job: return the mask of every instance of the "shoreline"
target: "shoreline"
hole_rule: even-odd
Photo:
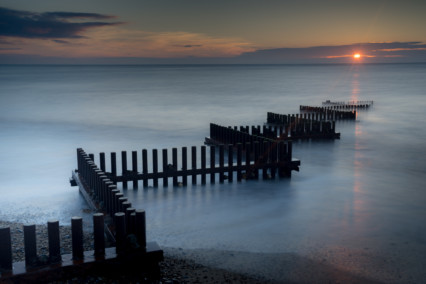
[[[274,283],[273,281],[269,281],[259,278],[218,268],[208,267],[190,260],[177,257],[167,249],[164,252],[164,261],[160,263],[161,275],[160,283],[246,283],[251,284],[260,283]],[[98,271],[84,275],[75,274],[72,278],[60,279],[51,283],[126,283],[130,282],[135,283],[147,283],[135,271],[135,275],[128,274],[124,275],[104,273]],[[0,221],[0,227],[10,227],[12,246],[12,256],[13,262],[25,261],[24,253],[23,224],[14,222]],[[37,251],[37,256],[42,257],[48,255],[47,225],[36,225]],[[72,252],[71,226],[60,226],[61,254],[67,254]],[[93,250],[93,234],[84,231],[84,251]]]
[[[328,255],[313,255],[309,257],[299,255],[295,253],[262,253],[208,249],[194,249],[166,247],[162,247],[164,254],[164,261],[160,262],[161,278],[158,283],[297,283],[370,283],[374,284],[385,283],[420,283],[426,273],[419,270],[418,265],[414,265],[417,256],[412,259],[404,259],[407,263],[403,264],[399,258],[391,258],[387,255],[378,255],[371,252],[353,250],[346,248],[339,248],[337,252],[330,250]],[[83,275],[75,273],[72,278],[60,279],[53,283],[148,283],[137,272],[133,274],[104,273],[99,271]],[[11,227],[12,250],[13,262],[24,261],[23,224],[19,223],[0,221],[0,226]],[[37,243],[38,256],[48,255],[47,225],[36,225]],[[71,226],[60,226],[61,254],[71,253]],[[93,250],[92,232],[84,232],[84,250]]]

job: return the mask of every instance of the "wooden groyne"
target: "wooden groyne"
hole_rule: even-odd
[[[332,108],[333,109],[367,109],[375,102],[371,101],[367,100],[368,101],[350,101],[346,102],[342,101],[332,101],[328,100],[322,103],[323,106],[327,106]]]
[[[319,114],[307,114],[285,115],[268,112],[267,115],[267,123],[269,127],[266,132],[264,129],[263,133],[271,133],[276,137],[275,139],[285,140],[314,139],[339,139],[341,134],[336,132],[336,126],[335,121],[326,121],[326,115],[323,116]]]
[[[292,152],[291,143],[277,143],[253,141],[248,141],[244,144],[239,143],[227,145],[191,147],[189,152],[187,147],[182,147],[180,151],[176,148],[171,149],[172,158],[170,162],[168,154],[171,150],[161,149],[161,163],[159,163],[158,150],[153,148],[150,163],[148,159],[148,150],[144,149],[140,153],[132,151],[131,167],[127,167],[127,151],[121,151],[121,175],[118,174],[116,152],[111,152],[111,161],[110,172],[106,172],[105,153],[99,153],[101,167],[98,171],[94,170],[95,166],[92,158],[81,149],[78,150],[78,173],[86,175],[94,191],[95,200],[99,195],[107,211],[113,210],[112,202],[118,198],[112,196],[117,195],[115,184],[121,182],[124,188],[128,188],[128,182],[132,182],[134,190],[138,188],[138,181],[142,181],[143,187],[148,187],[148,182],[151,180],[154,187],[158,186],[161,180],[164,186],[168,186],[171,178],[173,186],[188,185],[188,178],[192,184],[206,184],[208,179],[210,183],[227,181],[232,182],[236,174],[236,180],[258,178],[260,170],[264,178],[275,178],[277,172],[280,177],[291,176],[291,170],[299,170],[300,161],[296,160],[292,161],[291,152]],[[112,182],[107,185],[101,180],[107,178]],[[245,151],[245,149],[253,149],[253,156],[251,151]],[[207,157],[211,158],[208,164]],[[180,157],[180,164],[178,157],[178,152]],[[140,160],[142,166],[140,170]],[[149,163],[153,167],[148,167]]]
[[[23,226],[25,261],[19,262],[12,262],[12,244],[10,227],[0,227],[0,283],[45,283],[59,280],[65,277],[72,277],[76,275],[83,275],[89,271],[116,271],[115,273],[136,269],[147,274],[154,279],[159,279],[160,273],[158,263],[163,260],[163,252],[155,242],[146,242],[145,210],[136,210],[130,219],[126,220],[126,215],[120,212],[114,215],[116,231],[116,242],[115,247],[106,248],[104,230],[104,214],[98,213],[93,215],[94,250],[84,251],[83,232],[83,221],[81,217],[71,217],[72,245],[72,254],[61,254],[61,247],[59,227],[59,221],[55,220],[47,222],[48,255],[37,255],[36,225],[32,224]]]
[[[357,115],[357,114],[356,110],[348,111],[342,111],[333,109],[333,107],[317,107],[300,105],[299,109],[304,112],[303,115],[307,114],[308,115],[310,114],[315,116],[315,120],[331,120],[335,121],[340,120],[355,120]]]

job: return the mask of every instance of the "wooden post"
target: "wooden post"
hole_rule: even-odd
[[[90,159],[94,162],[94,154],[89,154]]]
[[[168,165],[168,154],[167,149],[163,149],[162,152],[162,164],[164,177],[163,178],[163,186],[168,186],[168,176],[170,168],[169,170]]]
[[[210,181],[213,185],[215,182],[215,150],[215,146],[210,146],[210,168],[211,172],[210,177]]]
[[[268,177],[268,173],[267,175],[268,168],[267,163],[268,165],[269,151],[270,143],[267,141],[263,141],[262,149],[261,154],[262,152],[262,163],[263,167],[262,168],[262,177],[263,179],[267,179]]]
[[[129,207],[127,207],[125,212],[126,216],[126,223],[127,233],[130,234],[134,234],[135,232],[135,226],[134,221],[135,223],[135,217],[134,219],[135,214],[134,214],[136,210],[135,208]],[[132,217],[132,213],[133,214],[133,219]]]
[[[122,151],[121,153],[122,171],[122,175],[124,180],[123,181],[123,189],[127,189],[128,187],[127,174],[128,176],[127,165],[127,153],[126,151]]]
[[[195,172],[197,168],[197,161],[196,146],[192,146],[191,151],[191,156],[192,160],[191,164],[193,172],[192,177],[192,183],[194,186],[197,182],[197,176]]]
[[[33,224],[29,225],[23,225],[24,237],[25,261],[27,267],[28,266],[32,266],[36,265],[37,261],[37,257],[36,238],[36,226]]]
[[[144,149],[142,151],[142,172],[144,176],[143,179],[143,185],[144,187],[148,187],[148,180],[147,176],[148,172],[148,164],[147,151],[148,150]]]
[[[206,184],[206,146],[202,145],[204,146],[201,146],[201,170],[202,168],[201,182],[203,185]]]
[[[104,215],[101,213],[96,213],[94,214],[93,215],[93,226],[94,232],[93,230],[94,240],[94,253],[95,257],[105,256],[105,243],[104,222]]]
[[[152,151],[153,157],[153,171],[154,175],[153,182],[154,187],[158,187],[158,153],[157,149],[153,149]]]
[[[242,145],[241,143],[237,143],[237,181],[241,181],[242,177],[241,171],[242,161]]]
[[[115,152],[111,152],[111,175],[114,177],[118,176],[117,175],[116,158],[116,154]],[[116,183],[113,179],[114,184],[116,184]]]
[[[140,245],[143,249],[146,249],[146,220],[145,211],[143,210],[136,210],[135,213],[135,233],[137,237],[138,241]]]
[[[106,172],[105,161],[105,153],[103,152],[102,151],[99,155],[100,163],[100,167],[103,172]]]
[[[12,270],[12,246],[11,241],[10,228],[8,227],[0,227],[0,270],[5,270],[7,271]]]
[[[84,256],[83,241],[83,219],[80,217],[72,217],[71,220],[72,240],[72,250],[73,260],[75,260],[82,259]]]
[[[114,199],[114,216],[116,212],[117,213],[121,212],[121,208],[119,199],[123,197],[123,194],[119,192],[115,192]]]
[[[59,225],[59,221],[55,220],[50,220],[52,221],[48,221],[48,234],[49,254],[49,259],[51,263],[53,263],[61,261],[60,246]]]
[[[231,144],[229,145],[228,146],[228,178],[229,182],[232,182],[233,180],[233,145]]]
[[[113,216],[114,210],[114,201],[115,193],[118,193],[119,191],[116,186],[117,185],[109,184],[112,182],[108,182],[106,183],[107,189],[107,193],[108,191],[106,203],[107,207],[107,212],[112,216]]]
[[[186,186],[187,184],[187,149],[186,147],[182,147],[182,180],[183,185]]]
[[[261,161],[259,159],[260,146],[258,141],[256,141],[253,143],[254,147],[254,170],[253,168],[254,174],[254,178],[257,179],[259,178],[259,173],[258,175],[260,164],[261,166]]]
[[[136,175],[138,172],[137,151],[132,151],[132,169],[133,175]],[[133,189],[138,189],[138,180],[139,179],[135,178],[133,180]]]
[[[125,245],[126,240],[126,236],[125,217],[125,213],[121,212],[114,214],[114,219],[116,235],[116,252],[119,256],[120,255],[124,253],[126,249],[126,243]]]
[[[121,212],[125,213],[124,206],[123,204],[126,202],[127,202],[127,198],[122,195],[124,194],[121,194],[122,196],[118,198],[118,204],[119,212]]]
[[[271,175],[272,179],[275,179],[276,175],[277,166],[278,158],[278,144],[279,143],[275,142],[271,144],[270,159],[271,164],[272,162],[271,171]]]
[[[220,173],[219,177],[220,183],[223,183],[224,181],[224,145],[222,144],[220,145],[219,146],[219,169],[220,169],[219,173]]]
[[[249,142],[247,142],[246,145],[246,156],[245,160],[246,172],[246,179],[250,179],[251,178],[251,174],[250,151],[251,146]]]
[[[174,173],[173,178],[173,186],[178,186],[178,177],[176,173],[176,172],[178,168],[177,152],[177,148],[172,148],[172,164]]]

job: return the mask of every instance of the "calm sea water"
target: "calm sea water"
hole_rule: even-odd
[[[299,105],[321,105],[322,101],[374,100],[373,108],[359,112],[356,122],[337,122],[337,131],[341,133],[341,139],[335,141],[295,142],[293,156],[301,160],[301,170],[290,179],[226,183],[202,186],[132,189],[125,192],[134,206],[147,210],[148,237],[163,246],[261,252],[292,252],[312,255],[348,249],[384,255],[397,251],[401,260],[414,258],[413,262],[426,262],[426,146],[426,64],[392,65],[218,66],[0,66],[0,220],[43,223],[52,218],[59,219],[62,224],[69,224],[71,215],[84,215],[89,223],[91,218],[82,212],[86,205],[75,187],[70,187],[68,180],[76,164],[76,148],[81,147],[90,153],[127,151],[201,145],[208,134],[210,122],[226,125],[260,125],[266,122],[266,112],[297,113]]]

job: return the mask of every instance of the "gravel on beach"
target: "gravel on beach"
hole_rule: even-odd
[[[249,283],[274,283],[272,282],[238,273],[228,271],[224,269],[213,268],[202,265],[190,260],[184,260],[165,253],[164,261],[160,263],[161,275],[161,279],[154,283]],[[147,283],[146,279],[141,278],[137,272],[133,275],[128,273],[124,275],[115,273],[112,276],[111,273],[94,272],[93,274],[84,275],[75,274],[72,278],[60,279],[51,283]],[[24,251],[23,224],[0,221],[0,227],[10,227],[12,244],[12,254],[13,262],[24,261]],[[36,225],[37,251],[38,256],[48,255],[47,225]],[[69,226],[60,226],[61,254],[67,254],[71,253],[72,244],[71,229]],[[93,250],[93,237],[92,233],[84,232],[84,250]],[[0,277],[0,283],[2,282]]]

